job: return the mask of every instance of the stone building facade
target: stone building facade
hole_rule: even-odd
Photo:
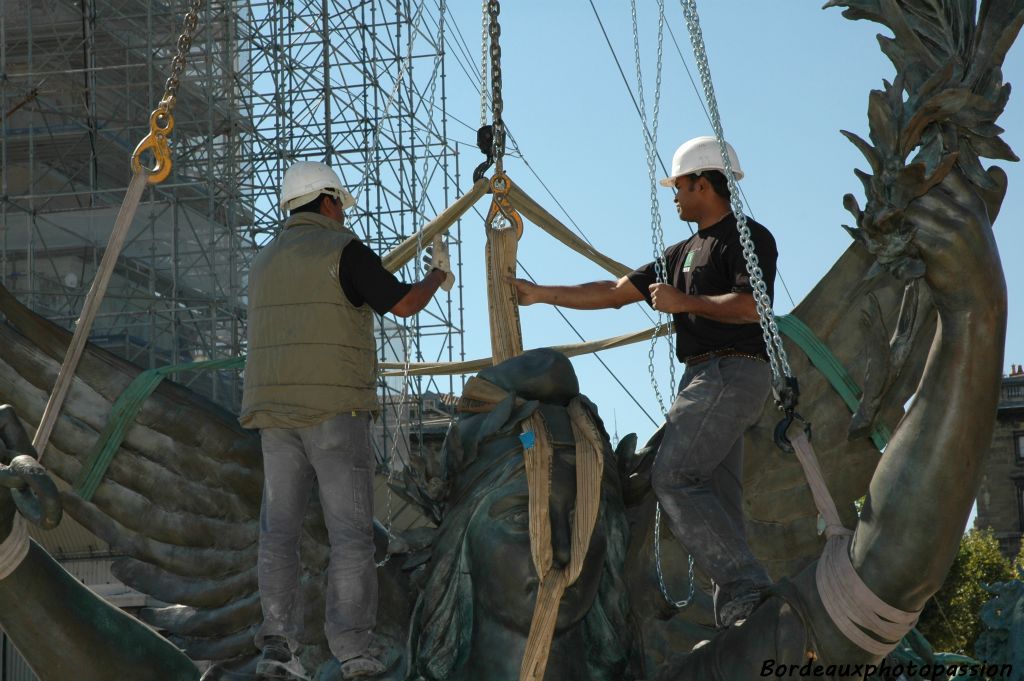
[[[978,494],[975,527],[982,528],[991,527],[1000,544],[1001,551],[1012,560],[1020,549],[1022,536],[1024,532],[1024,367],[1014,365],[1009,376],[1003,378],[994,434]]]

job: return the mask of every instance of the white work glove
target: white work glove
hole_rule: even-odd
[[[435,237],[431,245],[425,249],[425,254],[423,258],[425,273],[428,274],[434,269],[438,269],[445,273],[446,277],[439,287],[447,292],[451,290],[455,282],[455,275],[452,273],[448,248],[440,235]]]

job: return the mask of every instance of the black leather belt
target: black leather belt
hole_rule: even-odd
[[[700,364],[714,358],[725,357],[741,357],[756,360],[762,362],[769,361],[765,355],[739,351],[731,348],[710,351],[689,356],[684,359],[684,362],[688,367]]]

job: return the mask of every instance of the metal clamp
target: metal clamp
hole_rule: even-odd
[[[785,376],[773,381],[773,391],[776,403],[779,409],[784,412],[785,416],[776,426],[774,433],[774,442],[782,450],[787,453],[795,453],[792,445],[786,434],[793,422],[798,421],[804,424],[803,428],[807,438],[811,439],[811,424],[796,412],[799,400],[799,385],[795,376]]]
[[[491,206],[484,222],[493,229],[499,230],[515,227],[517,240],[521,239],[523,232],[523,222],[522,218],[512,205],[508,197],[512,184],[510,180],[503,171],[498,171],[490,180],[489,185],[493,196]]]
[[[170,174],[172,167],[172,160],[168,138],[174,127],[173,113],[162,103],[151,115],[149,123],[150,131],[139,143],[133,152],[131,159],[131,166],[134,173],[146,172],[148,184],[158,184],[164,181]],[[143,166],[141,160],[142,153],[148,150],[152,152],[156,160],[155,166],[151,169]]]
[[[791,442],[787,436],[787,432],[794,421],[798,421],[804,424],[803,429],[808,441],[812,436],[812,428],[811,423],[794,411],[786,412],[786,416],[776,425],[773,438],[776,445],[783,451],[790,454],[795,452]]]

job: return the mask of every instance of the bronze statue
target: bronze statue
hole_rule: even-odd
[[[431,484],[426,475],[414,476],[405,489],[423,499],[423,492],[441,487],[430,500],[443,506],[429,572],[412,624],[412,667],[422,681],[461,681],[517,678],[531,623],[538,584],[531,558],[526,474],[518,425],[535,410],[542,411],[554,451],[550,502],[554,563],[560,567],[569,563],[570,521],[576,504],[575,444],[565,404],[579,392],[576,377],[567,358],[551,350],[531,351],[480,372],[481,377],[526,401],[520,408],[465,415],[450,430],[440,457],[441,465],[424,463],[421,470],[435,469],[444,485]],[[622,579],[628,533],[615,457],[604,433],[605,461],[601,487],[601,508],[581,577],[566,593],[561,602],[548,667],[549,678],[606,680],[635,678],[629,668],[636,641],[628,618],[628,596]]]

